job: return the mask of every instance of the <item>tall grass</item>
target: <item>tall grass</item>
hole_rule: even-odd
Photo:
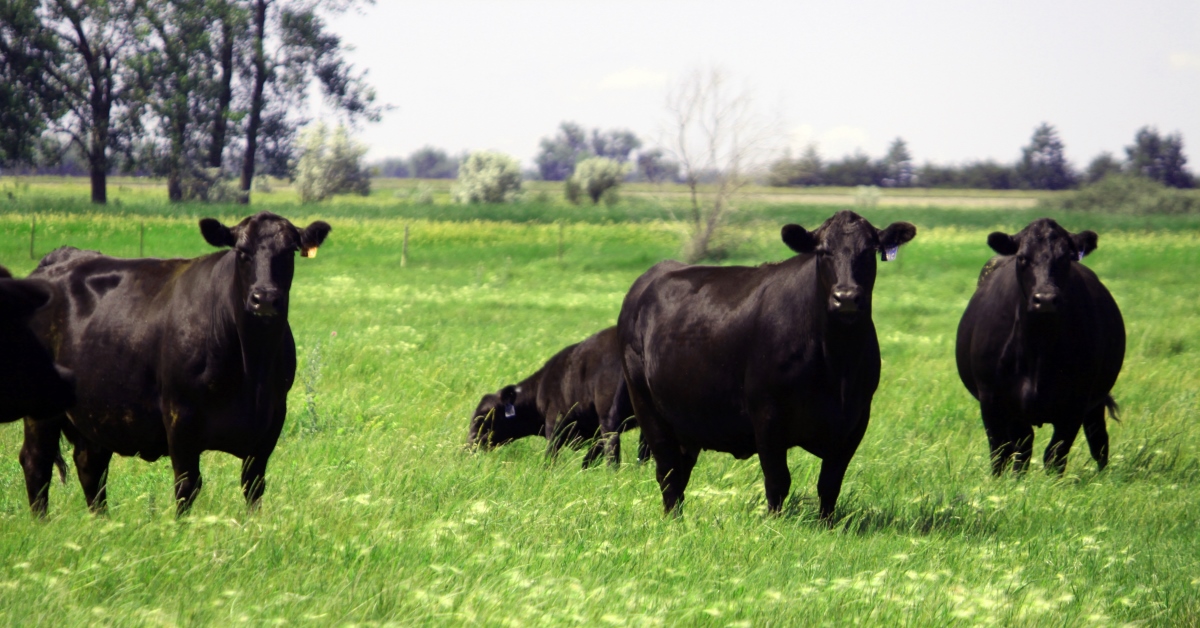
[[[1034,470],[1022,478],[991,479],[977,406],[958,380],[953,363],[953,332],[989,252],[984,241],[993,227],[1016,231],[1030,216],[1019,211],[882,209],[866,212],[875,223],[912,219],[921,230],[894,263],[880,265],[874,300],[884,374],[864,441],[850,467],[833,531],[815,522],[817,458],[792,450],[793,493],[780,517],[766,516],[759,464],[711,452],[700,455],[682,518],[664,518],[650,465],[580,470],[581,452],[570,452],[551,464],[542,457],[544,442],[527,439],[485,454],[463,450],[469,416],[481,395],[529,374],[558,349],[614,322],[625,289],[647,266],[679,252],[682,226],[660,215],[628,221],[566,221],[562,262],[558,261],[558,225],[500,220],[486,207],[475,216],[419,216],[382,204],[273,207],[298,223],[327,218],[335,228],[317,259],[298,259],[291,314],[300,363],[288,425],[269,467],[263,508],[248,515],[237,486],[239,461],[212,451],[201,460],[206,484],[190,516],[175,520],[170,464],[120,458],[111,465],[108,517],[88,515],[76,479],[51,487],[49,519],[30,519],[17,454],[22,437],[19,425],[0,425],[0,537],[0,621],[9,624],[171,625],[216,623],[610,625],[1016,624],[1020,625],[1195,624],[1200,616],[1200,455],[1200,399],[1199,230],[1187,217],[1140,222],[1060,216],[1070,228],[1100,231],[1100,247],[1086,261],[1113,291],[1125,317],[1129,338],[1125,368],[1113,394],[1123,406],[1122,422],[1111,424],[1113,463],[1101,474],[1078,442],[1062,479]],[[94,210],[31,198],[0,213],[0,263],[27,273],[30,218],[37,212],[39,254],[64,243],[123,256],[137,255],[139,223],[145,220],[147,256],[191,256],[209,252],[192,218],[213,208],[189,207],[182,218],[146,205]],[[832,208],[769,206],[731,226],[731,263],[758,263],[788,256],[777,231],[784,220],[815,227]],[[399,267],[404,226],[411,231],[408,267]],[[241,207],[215,212],[232,219]]]

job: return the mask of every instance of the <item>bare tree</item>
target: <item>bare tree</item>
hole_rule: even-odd
[[[729,213],[736,210],[738,197],[752,177],[766,162],[778,123],[758,115],[750,90],[733,88],[727,75],[719,69],[694,70],[671,89],[667,98],[670,127],[665,135],[667,147],[678,162],[690,197],[690,240],[685,251],[686,260],[693,262],[710,257],[713,238]]]

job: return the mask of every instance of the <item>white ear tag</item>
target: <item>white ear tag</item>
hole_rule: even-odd
[[[1082,261],[1086,254],[1084,250],[1082,249],[1078,252],[1077,261]]]
[[[505,418],[513,418],[516,414],[514,405],[508,402],[505,406],[505,413],[504,411]]]
[[[883,261],[895,261],[898,251],[898,246],[891,246],[884,249],[883,254]]]

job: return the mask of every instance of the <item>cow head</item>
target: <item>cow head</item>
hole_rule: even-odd
[[[828,294],[827,307],[829,313],[843,320],[853,321],[860,312],[870,315],[873,286],[876,275],[876,255],[886,262],[894,259],[899,246],[911,240],[916,234],[915,226],[906,222],[895,222],[880,231],[865,219],[853,212],[844,210],[837,213],[815,230],[809,231],[794,223],[782,227],[782,240],[796,253],[815,254],[821,294]]]
[[[55,365],[49,352],[41,345],[28,325],[29,317],[51,298],[50,288],[42,282],[34,280],[15,280],[4,268],[0,266],[0,422],[10,422],[24,417],[47,418],[65,410],[75,403],[74,378],[69,370]]]
[[[1019,283],[1024,296],[1026,311],[1035,314],[1054,314],[1062,304],[1063,294],[1061,287],[1066,284],[1072,264],[1097,248],[1098,235],[1090,229],[1073,235],[1050,218],[1042,218],[1031,223],[1016,235],[994,232],[988,236],[988,245],[1000,255],[1015,256],[1015,267]]]
[[[269,212],[261,212],[243,220],[235,227],[226,227],[215,219],[205,218],[200,221],[201,230],[207,242],[216,247],[231,247],[234,251],[240,290],[246,312],[261,317],[286,316],[290,289],[294,271],[294,255],[298,250],[306,256],[312,256],[331,230],[330,224],[318,220],[301,230],[284,218]]]
[[[538,413],[533,399],[518,399],[523,389],[519,386],[509,385],[497,392],[483,396],[471,420],[469,434],[469,444],[486,449],[505,444],[517,439],[538,434],[544,430],[544,418]]]

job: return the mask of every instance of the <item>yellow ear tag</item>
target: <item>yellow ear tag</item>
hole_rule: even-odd
[[[315,258],[317,255],[317,247],[303,247],[301,253],[302,257],[311,258]]]

